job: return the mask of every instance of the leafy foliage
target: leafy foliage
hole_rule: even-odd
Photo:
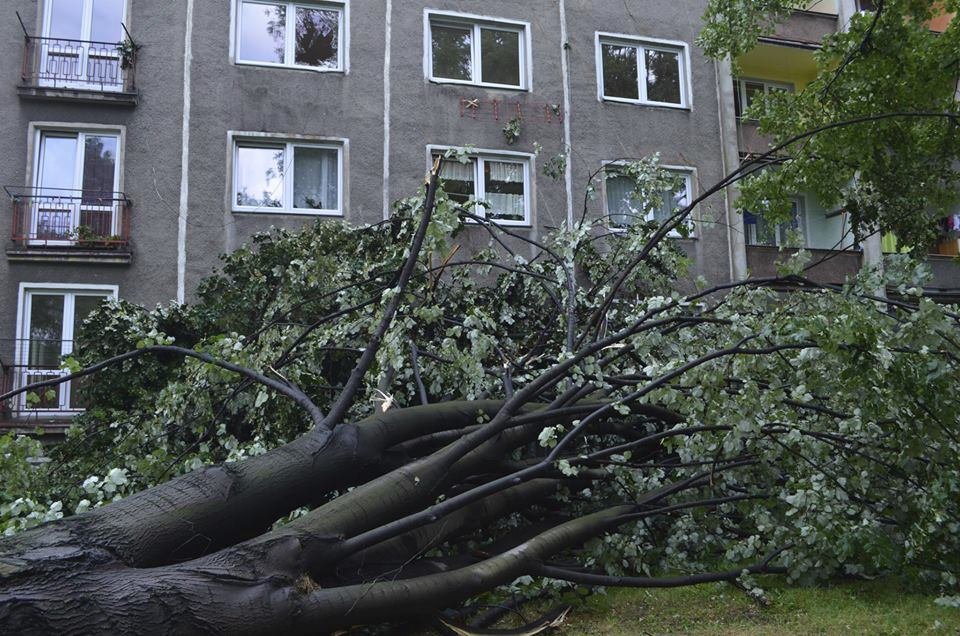
[[[877,230],[895,233],[902,242],[926,249],[936,238],[937,221],[956,209],[960,180],[956,160],[960,147],[957,125],[960,114],[956,99],[960,25],[954,20],[940,33],[927,27],[932,18],[958,10],[956,1],[934,3],[917,0],[886,0],[877,3],[877,11],[853,14],[846,29],[826,37],[815,56],[819,72],[814,80],[797,92],[772,91],[756,97],[744,117],[760,121],[760,131],[771,136],[775,145],[801,138],[783,149],[776,168],[758,172],[742,183],[739,207],[781,221],[786,219],[792,193],[811,192],[827,208],[849,211],[853,232],[861,238]],[[735,60],[756,45],[758,35],[768,35],[791,14],[790,0],[711,1],[700,42],[713,57],[729,55]],[[825,132],[807,136],[812,131],[823,128]]]
[[[586,223],[546,238],[540,256],[528,261],[516,250],[508,264],[489,248],[462,262],[454,259],[458,206],[441,194],[428,245],[360,400],[350,409],[350,419],[420,402],[510,396],[571,355],[570,319],[578,336],[600,309],[599,335],[625,333],[619,342],[582,359],[570,369],[566,382],[587,387],[584,398],[612,406],[606,426],[588,426],[588,421],[544,425],[533,448],[515,450],[514,461],[563,450],[556,473],[571,483],[554,501],[572,515],[640,498],[669,484],[711,476],[701,489],[676,496],[677,513],[643,518],[590,541],[575,554],[586,565],[617,574],[702,570],[756,561],[787,545],[780,559],[795,580],[809,581],[835,573],[866,574],[909,568],[947,587],[957,585],[960,484],[958,470],[958,317],[926,299],[886,311],[864,295],[877,284],[870,276],[840,292],[808,287],[791,292],[745,284],[722,294],[706,291],[683,296],[669,283],[684,260],[669,241],[661,242],[603,308],[612,284],[657,228],[642,222],[613,237]],[[414,199],[400,203],[392,222],[356,229],[325,222],[297,234],[277,230],[224,258],[223,269],[202,284],[195,304],[143,310],[119,301],[99,311],[84,326],[75,362],[84,365],[133,348],[173,342],[295,382],[325,410],[377,321],[379,306],[396,291],[393,281],[421,207]],[[5,482],[4,528],[14,531],[63,513],[97,506],[200,466],[263,453],[309,429],[309,420],[286,400],[210,364],[169,357],[130,359],[94,379],[88,391],[96,407],[78,419],[66,443],[51,450],[48,465],[23,468],[42,454],[35,441],[4,439],[12,478]],[[644,164],[626,169],[653,193],[668,176]],[[908,298],[917,293],[924,274],[904,263],[899,284]],[[509,515],[476,537],[494,538],[515,529],[523,520]],[[663,441],[613,452],[626,430],[630,439],[657,434]],[[542,584],[532,579],[521,587],[538,594]],[[667,419],[649,416],[650,406],[672,415]],[[723,500],[703,510],[704,496]],[[505,251],[511,236],[495,234]]]

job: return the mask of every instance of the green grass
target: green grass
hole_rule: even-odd
[[[611,590],[607,595],[593,597],[586,606],[575,609],[556,633],[562,636],[593,635],[622,635],[639,636],[647,634],[736,635],[759,636],[789,634],[931,634],[960,635],[960,610],[934,605],[935,596],[912,591],[892,579],[876,581],[841,583],[830,587],[792,588],[769,580],[765,582],[769,606],[761,607],[744,593],[728,584],[712,584],[684,588],[657,590]]]

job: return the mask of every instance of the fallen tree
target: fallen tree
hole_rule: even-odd
[[[683,257],[665,236],[682,223],[696,201],[664,224],[639,223],[612,236],[586,222],[538,243],[484,220],[448,199],[438,186],[439,162],[422,196],[401,203],[391,223],[354,230],[326,222],[300,234],[277,232],[226,258],[223,271],[203,284],[196,305],[144,311],[118,302],[91,317],[70,375],[19,390],[41,392],[54,382],[83,380],[91,408],[45,469],[10,473],[22,508],[33,506],[33,520],[61,516],[64,504],[80,513],[30,529],[31,515],[7,513],[7,531],[24,530],[0,542],[0,621],[9,632],[294,633],[436,618],[477,626],[498,618],[483,610],[482,598],[507,594],[515,602],[563,592],[569,586],[672,586],[733,579],[753,588],[755,576],[776,572],[804,582],[831,575],[907,571],[945,586],[956,585],[958,509],[958,316],[902,282],[903,300],[875,298],[872,277],[838,290],[805,280],[803,256],[785,263],[783,276],[680,293],[670,289]],[[467,216],[489,231],[497,250],[457,260],[458,218]],[[638,188],[654,199],[670,178],[653,161],[637,166]],[[28,455],[36,450],[25,440],[8,440],[7,458]]]
[[[671,241],[698,204],[742,179],[744,205],[777,223],[791,193],[808,190],[850,212],[857,239],[881,227],[921,250],[931,238],[931,223],[956,196],[956,103],[941,62],[956,50],[956,27],[934,38],[922,25],[936,13],[931,3],[885,0],[823,44],[827,70],[804,91],[754,97],[753,113],[779,145],[740,168],[661,224],[641,222],[675,185],[654,159],[626,164],[641,221],[625,229],[587,218],[540,240],[491,222],[438,189],[439,164],[419,196],[398,204],[390,221],[358,230],[327,222],[297,234],[275,232],[226,257],[221,271],[202,283],[195,304],[144,310],[118,301],[90,316],[66,375],[0,397],[31,401],[57,382],[71,382],[90,405],[61,445],[47,450],[29,438],[0,437],[0,528],[0,625],[10,633],[306,633],[385,624],[410,630],[437,617],[470,631],[491,623],[528,600],[561,597],[567,590],[608,586],[676,586],[731,579],[752,590],[766,573],[785,573],[792,582],[893,572],[954,591],[960,566],[960,401],[955,399],[960,343],[957,312],[922,298],[923,270],[903,255],[839,289],[807,280],[804,254],[784,260],[781,276],[711,287],[704,282],[673,289],[686,260]],[[790,0],[711,0],[701,43],[716,57],[740,54],[793,9]],[[465,256],[456,240],[465,219],[490,236],[490,249]],[[557,610],[530,627],[543,628],[563,614]]]

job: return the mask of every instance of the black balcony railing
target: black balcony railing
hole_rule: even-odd
[[[121,249],[129,247],[130,233],[131,201],[122,192],[107,192],[53,188],[20,188],[8,186],[3,188],[11,198],[13,213],[12,241],[21,248],[42,247],[69,247],[89,249]]]
[[[12,384],[11,380],[12,374],[12,367],[8,367],[4,362],[4,358],[0,357],[0,396],[12,390]],[[10,415],[10,407],[13,400],[4,400],[0,402],[0,421],[7,419]]]
[[[68,372],[60,368],[60,360],[72,350],[72,342],[56,339],[31,338],[26,340],[0,340],[0,348],[3,352],[0,368],[0,394],[32,384],[65,376]],[[83,398],[82,380],[72,380],[19,395],[0,402],[0,419],[17,420],[60,418],[74,415],[87,408]]]
[[[25,44],[21,76],[23,86],[40,89],[70,89],[110,93],[132,93],[136,91],[135,83],[136,61],[138,47],[123,27],[127,38],[120,42],[107,42],[36,36],[30,35],[21,20]]]

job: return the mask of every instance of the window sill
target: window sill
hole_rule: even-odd
[[[431,77],[426,79],[428,83],[440,86],[455,86],[470,87],[482,89],[508,92],[515,93],[527,93],[532,92],[532,88],[497,84],[481,83],[433,78]]]
[[[664,237],[668,239],[682,241],[697,241],[699,238],[695,233],[685,237],[678,233],[670,232]],[[622,227],[607,227],[611,234],[619,236],[627,233],[628,228]]]
[[[249,209],[235,208],[230,211],[234,214],[265,216],[300,216],[319,217],[344,218],[343,212],[337,211],[319,211],[278,209],[274,210],[264,209]]]
[[[482,226],[488,224],[495,224],[503,227],[532,229],[533,225],[530,221],[499,221],[495,219],[484,219],[484,221],[479,221],[471,218],[467,218],[463,221],[465,226]]]
[[[691,112],[692,108],[688,105],[674,104],[655,102],[649,102],[619,98],[608,97],[604,96],[599,100],[603,103],[648,107],[649,108],[656,108]]]
[[[258,62],[238,60],[234,60],[235,66],[297,71],[319,74],[346,75],[348,70],[341,68],[322,68],[306,66],[279,64],[264,62]]]

